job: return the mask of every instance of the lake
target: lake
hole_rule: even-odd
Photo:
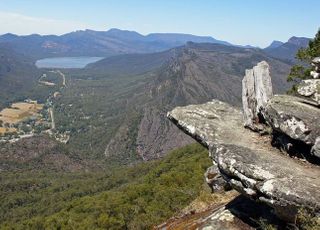
[[[88,64],[96,62],[104,58],[105,57],[57,57],[55,58],[47,58],[41,59],[36,61],[35,65],[39,68],[83,68]]]

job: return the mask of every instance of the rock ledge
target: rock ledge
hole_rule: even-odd
[[[263,202],[274,208],[279,217],[290,222],[294,222],[297,210],[300,208],[311,210],[316,213],[320,212],[320,172],[320,167],[309,164],[303,164],[280,153],[278,149],[271,147],[269,137],[264,137],[243,127],[243,115],[240,110],[220,101],[215,100],[201,105],[191,105],[184,107],[178,107],[168,113],[167,117],[181,129],[207,147],[214,162],[218,167],[222,176],[233,188],[245,195],[255,200]]]

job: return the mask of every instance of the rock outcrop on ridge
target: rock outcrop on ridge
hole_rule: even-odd
[[[298,94],[299,94],[304,97],[307,98],[311,99],[314,103],[315,105],[320,106],[320,79],[310,79],[306,80],[303,80],[300,85],[299,85],[297,90]]]
[[[264,112],[266,121],[275,131],[286,134],[286,135],[295,140],[301,141],[307,145],[313,146],[320,135],[320,109],[305,102],[305,100],[297,97],[284,95],[278,95],[270,99],[266,107]]]
[[[313,59],[311,63],[311,64],[314,68],[315,69],[311,71],[310,75],[315,79],[319,79],[320,77],[320,57],[317,57]]]
[[[185,132],[197,140],[205,146],[209,148],[210,155],[218,166],[221,174],[224,178],[233,188],[255,200],[261,201],[273,207],[283,219],[292,220],[298,209],[303,207],[317,211],[320,211],[320,193],[318,193],[320,186],[320,168],[316,166],[306,166],[280,153],[278,149],[272,148],[269,143],[269,138],[260,136],[259,134],[243,128],[242,112],[239,110],[225,103],[214,100],[203,105],[192,105],[184,107],[178,107],[168,113],[169,119]]]
[[[263,122],[265,126],[269,126],[273,133],[280,133],[290,146],[293,139],[301,144],[302,148],[315,156],[319,155],[320,143],[320,109],[308,100],[302,98],[284,95],[272,97],[271,85],[269,81],[268,66],[266,62],[261,62],[252,70],[247,71],[243,84],[244,113],[240,110],[216,99],[202,105],[191,105],[183,107],[177,107],[167,114],[168,118],[182,130],[208,148],[210,155],[224,180],[236,190],[255,201],[264,203],[273,208],[278,217],[286,222],[295,223],[298,210],[305,209],[316,215],[320,215],[320,167],[316,165],[290,157],[271,145],[273,136],[266,135],[262,136],[258,133],[251,130],[260,131],[259,122]],[[255,79],[260,77],[268,79],[260,79],[258,84],[254,83]],[[245,125],[248,129],[243,127],[243,116],[245,120]],[[261,89],[254,88],[261,87]]]
[[[303,97],[312,101],[315,105],[319,107],[320,105],[320,57],[319,57],[312,59],[312,63],[313,69],[310,73],[310,75],[312,79],[303,80],[299,85],[297,89],[298,94]]]

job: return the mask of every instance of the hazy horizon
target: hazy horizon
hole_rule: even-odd
[[[259,2],[251,0],[244,2],[233,0],[222,2],[204,0],[199,2],[194,0],[184,1],[170,1],[152,2],[144,0],[131,1],[127,0],[119,1],[106,1],[95,0],[88,2],[80,2],[73,0],[66,2],[59,0],[52,2],[45,2],[38,0],[23,1],[19,0],[0,0],[2,3],[0,7],[0,34],[11,33],[20,35],[37,34],[54,34],[59,35],[74,31],[89,29],[103,31],[113,28],[118,28],[124,30],[135,31],[144,35],[151,33],[181,33],[202,36],[210,36],[216,39],[227,41],[234,44],[264,47],[269,45],[273,40],[286,41],[292,36],[312,38],[319,25],[317,17],[320,3],[315,1],[291,1],[285,0],[280,2],[273,0],[266,2]]]

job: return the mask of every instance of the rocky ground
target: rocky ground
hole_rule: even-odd
[[[267,62],[262,62],[252,69],[247,71],[243,83],[243,95],[244,112],[223,102],[216,100],[200,105],[191,105],[184,107],[178,107],[168,113],[168,118],[186,133],[207,147],[213,162],[213,166],[220,174],[210,179],[210,184],[214,190],[220,187],[214,186],[214,182],[221,184],[221,180],[251,200],[253,205],[266,205],[271,208],[269,217],[276,214],[277,218],[290,225],[296,225],[299,210],[307,210],[313,217],[320,214],[320,196],[318,192],[320,188],[320,168],[318,164],[320,129],[320,110],[314,97],[319,91],[310,94],[308,98],[295,97],[285,95],[273,96],[268,66]],[[245,229],[240,223],[231,227],[226,219],[214,218],[230,208],[231,202],[221,208],[213,211],[198,229]],[[249,215],[248,211],[255,208],[236,213],[237,218],[244,214]],[[222,227],[221,222],[228,225]],[[318,65],[315,59],[313,65]],[[316,66],[315,71],[320,71]],[[313,88],[320,89],[319,86]]]

